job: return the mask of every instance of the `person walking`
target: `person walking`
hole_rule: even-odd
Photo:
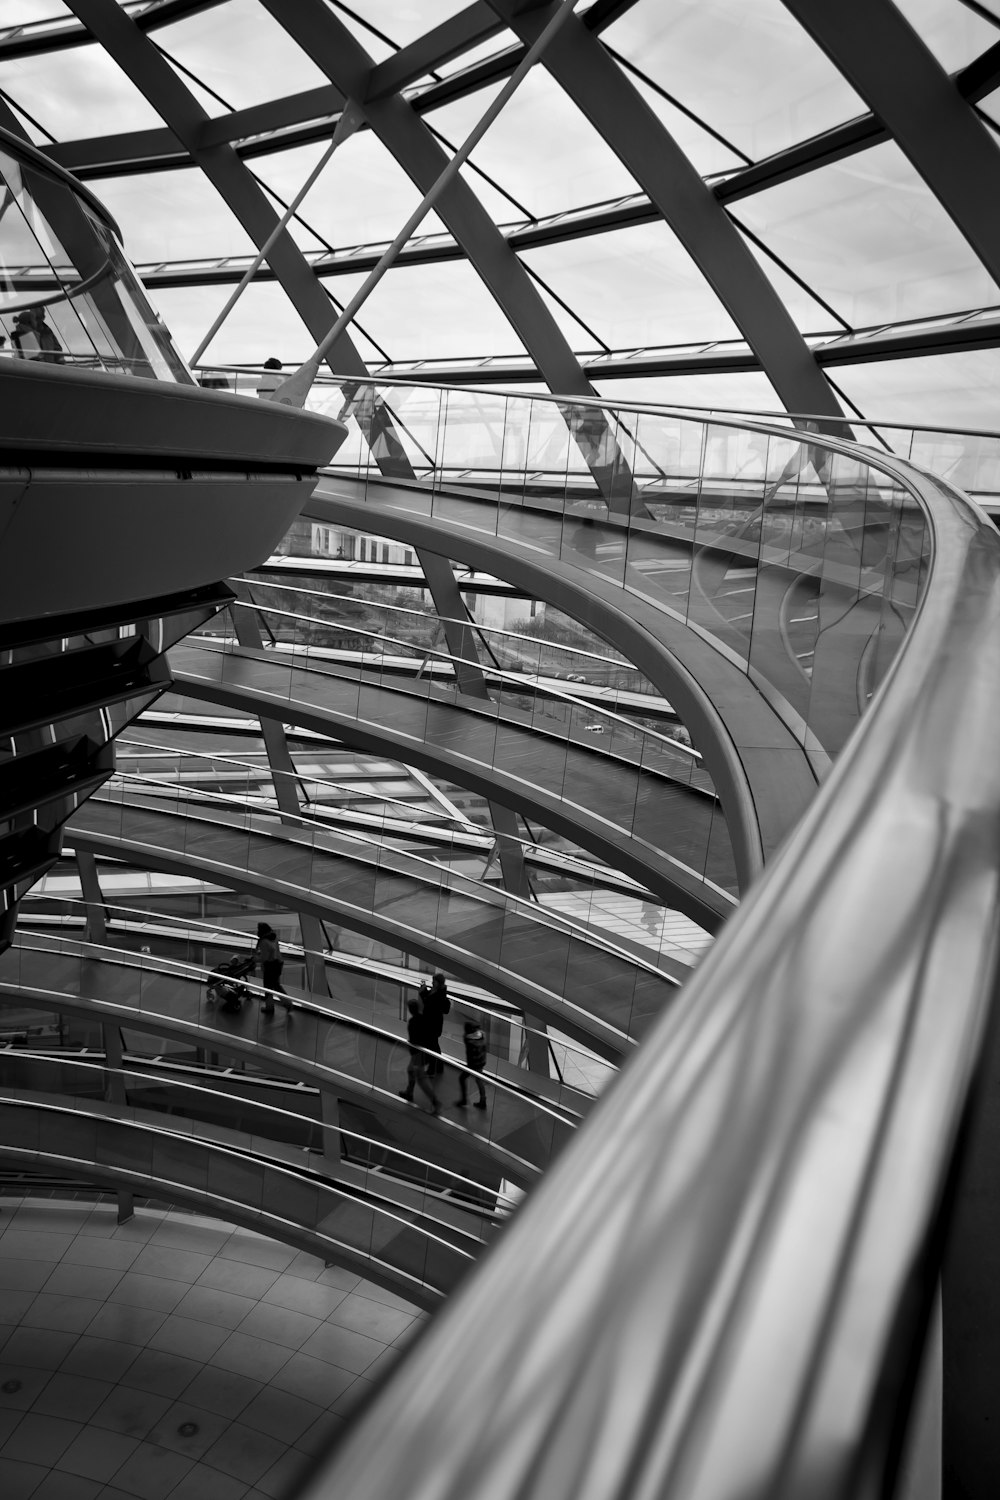
[[[280,977],[283,966],[278,937],[274,929],[266,922],[257,922],[257,943],[253,951],[253,957],[261,965],[261,982],[266,992],[263,996],[263,1013],[267,1018],[275,1014],[273,991],[281,996],[286,1012],[291,1012],[291,1000],[283,989]]]
[[[428,1071],[431,1076],[441,1076],[444,1071],[444,1063],[440,1056],[441,1052],[440,1039],[443,1031],[445,1015],[450,1011],[451,1005],[444,974],[437,970],[433,975],[429,987],[425,982],[421,984],[419,992],[422,1010],[427,1022],[427,1033],[430,1040],[427,1044],[430,1050],[439,1056],[430,1060]]]
[[[464,1023],[463,1037],[467,1067],[472,1071],[479,1095],[474,1107],[480,1110],[485,1110],[487,1106],[485,1085],[482,1077],[487,1055],[486,1037],[483,1028],[478,1021],[469,1020]],[[462,1072],[459,1079],[460,1089],[460,1096],[457,1102],[459,1107],[467,1107],[469,1102],[468,1094],[470,1077],[468,1073]]]
[[[440,1113],[441,1105],[430,1077],[428,1052],[432,1040],[428,1018],[424,1013],[420,999],[412,999],[407,1002],[408,1013],[407,1032],[409,1047],[409,1057],[406,1088],[399,1092],[399,1096],[409,1102],[414,1102],[414,1091],[417,1087],[430,1100],[432,1113],[436,1115]]]

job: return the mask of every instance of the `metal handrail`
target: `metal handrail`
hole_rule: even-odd
[[[7,1049],[0,1047],[0,1063],[31,1061],[66,1069],[79,1069],[101,1079],[103,1087],[112,1078],[144,1084],[158,1083],[184,1094],[211,1102],[221,1099],[254,1111],[278,1123],[292,1122],[307,1131],[343,1138],[374,1148],[390,1157],[415,1165],[460,1185],[463,1190],[495,1199],[510,1209],[515,1201],[498,1189],[486,1188],[483,1183],[382,1140],[348,1129],[339,1123],[331,1124],[315,1117],[220,1087],[223,1071],[203,1065],[171,1063],[165,1071],[163,1061],[143,1067],[110,1065],[105,1058],[84,1057],[61,1050]],[[195,1082],[188,1078],[174,1075],[178,1066],[212,1079],[211,1084]],[[485,1205],[469,1205],[470,1212],[488,1221],[497,1216]],[[441,1191],[401,1178],[407,1187],[415,1187],[433,1197],[440,1196]],[[132,1106],[153,1113],[151,1105]],[[359,1163],[365,1177],[373,1170]],[[426,1214],[432,1222],[437,1222],[433,1214]]]
[[[280,812],[276,807],[253,809],[237,798],[209,791],[192,791],[177,783],[115,771],[112,777],[87,800],[127,806],[111,796],[115,782],[134,783],[140,791],[143,784],[164,787],[180,800],[216,802],[234,807],[247,816],[271,820],[273,827],[253,829],[263,837],[281,837],[281,823],[294,822],[314,838],[319,835],[355,843],[373,852],[375,860],[388,857],[423,867],[425,878],[446,886],[460,878],[446,866],[410,851],[388,851],[381,841],[352,830],[329,830],[302,816]],[[562,913],[556,913],[514,893],[496,891],[484,885],[474,892],[475,881],[463,878],[469,897],[487,902],[501,898],[503,904],[524,909],[534,921],[566,932],[609,952],[673,985],[679,981],[650,960],[621,947],[608,937]],[[156,810],[170,815],[170,808],[158,806]]]
[[[104,964],[151,972],[163,977],[178,976],[204,985],[206,976],[202,968],[184,961],[148,954],[139,954],[82,939],[66,939],[58,936],[31,943],[22,934],[13,946],[13,952],[55,953],[78,958],[89,957]],[[401,1049],[411,1049],[407,1039],[374,1023],[324,1005],[312,997],[306,1000],[295,997],[293,1003],[295,1011],[314,1015],[335,1025],[340,1025]],[[526,1088],[521,1088],[495,1073],[484,1074],[493,1088],[524,1102],[561,1125],[577,1126],[582,1116],[568,1106],[543,1099]],[[240,982],[257,998],[288,998],[262,984],[247,978]],[[474,1079],[475,1072],[458,1059],[448,1055],[447,1066]],[[303,1061],[297,1054],[268,1040],[270,1050],[288,1055],[290,1067]],[[135,1010],[128,1012],[149,1022],[150,1011]],[[420,1052],[432,1060],[442,1055],[420,1047]],[[100,1001],[120,1009],[116,1002]]]
[[[938,1267],[936,1230],[971,1089],[997,968],[1000,826],[1000,539],[955,490],[895,460],[891,468],[919,498],[931,532],[931,570],[909,632],[860,724],[803,819],[690,982],[683,1004],[664,1017],[517,1217],[502,1243],[459,1292],[302,1493],[305,1500],[341,1494],[383,1500],[403,1493],[443,1500],[576,1500],[580,1495],[697,1495],[700,1500],[838,1500],[892,1492]]]
[[[169,936],[169,924],[174,923],[183,930],[175,935],[177,939],[190,938],[191,929],[203,929],[203,935],[196,933],[194,940],[220,946],[224,944],[254,946],[255,936],[242,929],[227,927],[217,922],[204,922],[188,916],[174,917],[169,913],[133,906],[125,906],[102,899],[100,905],[102,912],[123,912],[127,917],[144,916],[152,917]],[[520,1012],[514,1013],[506,1003],[490,997],[489,1004],[503,1007],[499,1015],[516,1021],[517,1027],[527,1033],[552,1041],[547,1029],[536,1029]],[[586,1059],[588,1063],[613,1071],[613,1065],[573,1039],[560,1036],[559,1046]],[[338,956],[297,945],[291,947],[283,941],[283,952],[302,956],[303,961],[314,958],[335,964]],[[90,907],[85,899],[60,895],[40,899],[81,907],[79,920],[83,922]],[[474,1014],[479,1014],[482,1008],[478,1001],[452,995],[459,1014],[465,1009]],[[318,1013],[325,1015],[336,1014],[327,1010],[322,1000],[310,996],[309,1001],[297,1003],[313,1006]],[[425,980],[422,973],[411,970],[410,987],[416,988]],[[32,914],[23,907],[25,923],[37,922],[39,914]],[[30,902],[30,891],[24,899]],[[135,924],[140,930],[145,924]]]

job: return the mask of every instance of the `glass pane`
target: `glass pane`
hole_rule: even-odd
[[[614,349],[623,349],[738,337],[739,331],[697,267],[664,223],[651,223],[522,252],[522,259]]]
[[[155,34],[158,45],[224,99],[231,108],[245,108],[273,98],[322,86],[330,81],[257,0],[229,0],[225,5],[217,6],[158,30]],[[225,106],[202,96],[205,108],[214,114],[225,113]]]
[[[896,145],[887,143],[741,201],[738,215],[781,259],[855,327],[926,316],[962,308],[976,308],[998,301],[998,288]]]
[[[603,33],[603,38],[675,98],[753,159],[759,159],[866,111],[861,100],[779,0],[756,0],[751,7],[742,0],[670,0],[665,4],[635,5]]]
[[[0,60],[0,88],[8,92],[59,140],[89,138],[100,134],[164,126],[161,118],[127,76],[99,45],[84,45],[28,57]]]
[[[1000,39],[996,26],[955,0],[894,0],[895,4],[944,68],[951,72],[963,67]]]

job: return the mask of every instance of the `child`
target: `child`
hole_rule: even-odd
[[[475,1021],[466,1021],[463,1028],[466,1059],[467,1066],[476,1075],[475,1080],[478,1087],[479,1097],[474,1107],[481,1110],[486,1110],[486,1093],[482,1075],[487,1055],[486,1038],[481,1025]],[[463,1071],[460,1075],[460,1084],[461,1096],[457,1102],[460,1107],[468,1107],[468,1095],[469,1075]]]

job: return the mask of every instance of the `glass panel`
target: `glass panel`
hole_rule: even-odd
[[[695,264],[665,224],[652,223],[522,252],[522,259],[615,350],[739,337],[737,328]]]
[[[371,130],[357,132],[339,147],[301,207],[304,218],[332,244],[338,247],[389,242],[421,200],[421,193]],[[296,193],[329,143],[298,147],[253,161],[253,171],[288,202]],[[419,226],[418,236],[445,232],[441,221],[432,211]]]
[[[968,426],[995,429],[997,414],[996,394],[1000,380],[1000,349],[987,349],[837,367],[836,378],[839,385],[867,416],[916,425]]]
[[[88,138],[107,133],[163,127],[163,119],[101,46],[87,45],[0,61],[0,88],[8,92],[59,140]]]
[[[864,112],[866,106],[779,0],[756,0],[753,6],[734,0],[671,0],[666,4],[633,6],[603,33],[603,38],[681,103],[756,160]]]
[[[158,45],[224,99],[230,108],[241,109],[278,97],[329,84],[329,80],[287,33],[256,0],[230,0],[226,3],[159,29],[155,34]],[[225,105],[205,100],[205,107],[213,114],[225,113]]]
[[[856,327],[984,306],[998,300],[998,288],[938,203],[894,144],[884,144],[746,199],[739,204],[739,216],[787,264]]]
[[[895,4],[944,68],[951,72],[963,67],[998,40],[997,27],[956,0],[894,0]]]
[[[130,257],[137,263],[205,257],[253,254],[255,245],[200,169],[192,168],[104,179],[99,184],[101,200],[118,222]]]
[[[637,192],[638,184],[579,109],[547,72],[537,66],[524,80],[476,148],[471,160],[530,211],[547,214]],[[427,114],[427,121],[457,145],[463,141],[503,86],[499,84]],[[478,193],[480,180],[470,175],[469,182]],[[538,150],[538,143],[544,140],[546,149]],[[505,218],[513,217],[509,206]]]

